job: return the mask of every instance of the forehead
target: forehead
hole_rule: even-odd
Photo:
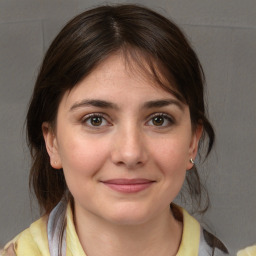
[[[85,97],[90,98],[106,98],[111,101],[117,101],[125,95],[125,99],[130,102],[152,100],[162,98],[176,98],[175,95],[162,88],[152,76],[149,69],[146,64],[140,63],[148,70],[141,70],[137,63],[129,59],[128,61],[122,54],[113,54],[102,62],[87,76],[82,80],[72,89],[64,95],[63,100],[66,104],[71,104],[72,102],[81,100]],[[167,85],[171,88],[173,86]]]

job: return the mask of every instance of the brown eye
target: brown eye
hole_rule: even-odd
[[[92,126],[100,126],[102,123],[103,122],[102,117],[98,116],[95,116],[90,118],[90,122]]]
[[[146,124],[146,125],[156,127],[163,128],[168,127],[174,124],[175,122],[174,118],[171,116],[167,114],[163,113],[154,113],[156,114],[152,114],[149,120]]]
[[[105,118],[103,114],[99,113],[92,113],[83,117],[81,121],[83,125],[84,125],[91,128],[99,129],[107,126],[111,126],[111,123],[108,122],[106,118]]]
[[[165,120],[163,116],[157,116],[152,119],[152,123],[156,126],[162,126],[163,125]]]

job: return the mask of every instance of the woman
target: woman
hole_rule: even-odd
[[[129,255],[223,255],[227,253],[225,246],[211,234],[200,227],[199,223],[184,210],[172,203],[180,191],[185,179],[197,211],[205,211],[208,203],[201,209],[201,184],[194,162],[200,145],[206,140],[206,155],[210,153],[214,140],[214,133],[211,125],[206,116],[203,87],[204,77],[198,58],[177,26],[162,16],[148,9],[133,5],[99,7],[85,12],[76,17],[65,26],[53,42],[47,52],[37,79],[27,116],[27,135],[33,161],[30,174],[30,184],[34,191],[42,211],[42,217],[8,244],[5,248],[5,255],[120,255],[124,256]]]

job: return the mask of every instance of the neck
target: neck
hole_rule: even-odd
[[[126,256],[152,256],[150,255],[167,256],[176,255],[181,241],[182,233],[182,223],[176,220],[173,216],[169,208],[168,208],[159,216],[153,220],[148,221],[148,222],[136,225],[121,225],[103,220],[98,217],[87,212],[82,214],[77,214],[75,210],[74,216],[77,233],[81,244],[87,256],[115,256],[119,255]]]

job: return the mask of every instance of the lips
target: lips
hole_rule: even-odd
[[[154,181],[146,179],[112,179],[110,180],[102,181],[102,183],[111,189],[117,191],[117,192],[128,193],[134,193],[142,191],[150,187],[154,182]]]

